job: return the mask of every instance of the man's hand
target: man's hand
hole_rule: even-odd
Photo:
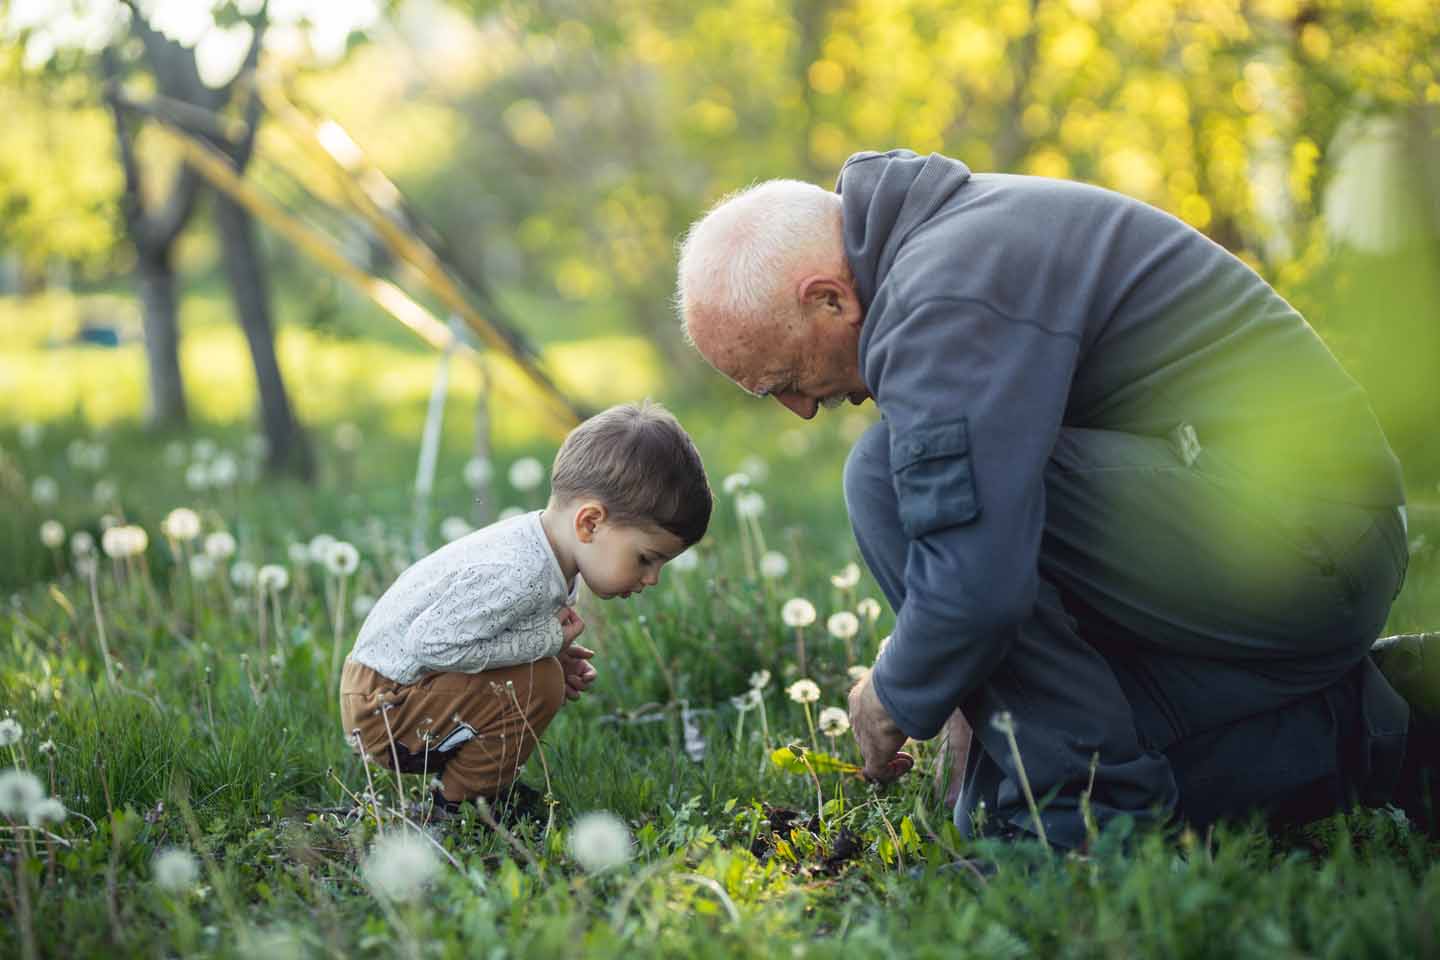
[[[568,646],[583,633],[585,626],[584,621],[572,607],[562,607],[557,614],[557,618],[562,628],[563,643]]]
[[[914,761],[911,755],[898,751],[908,738],[894,722],[874,692],[868,674],[853,687],[849,695],[849,712],[852,731],[858,744],[863,761],[863,774],[866,779],[877,782],[890,782],[910,771]]]

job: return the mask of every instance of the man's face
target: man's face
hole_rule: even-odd
[[[772,397],[801,418],[812,419],[821,407],[836,408],[847,400],[858,405],[871,397],[859,373],[859,350],[860,314],[858,304],[851,296],[822,294],[803,299],[790,317],[771,317],[757,329],[744,329],[741,325],[705,324],[706,337],[692,324],[692,334],[701,353],[715,368],[751,395]]]

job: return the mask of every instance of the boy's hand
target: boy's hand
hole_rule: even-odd
[[[583,632],[585,628],[584,622],[575,610],[569,607],[564,607],[556,614],[562,628],[563,641],[566,646],[572,644]]]
[[[596,668],[588,662],[595,652],[572,642],[568,642],[557,655],[565,677],[567,699],[572,701],[578,699],[594,681],[597,675]]]

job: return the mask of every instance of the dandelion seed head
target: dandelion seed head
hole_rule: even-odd
[[[769,477],[770,469],[767,461],[755,454],[750,454],[742,459],[738,467],[740,473],[750,478],[757,484],[763,484]]]
[[[32,500],[39,506],[50,506],[56,503],[59,497],[59,487],[57,482],[51,477],[44,475],[39,475],[33,480],[30,491]]]
[[[265,564],[260,567],[256,574],[257,583],[262,590],[277,592],[282,591],[289,585],[290,579],[288,571],[285,567],[277,564]]]
[[[6,717],[0,720],[0,747],[9,747],[19,742],[23,735],[23,729],[19,722],[12,717]]]
[[[870,673],[870,668],[862,665],[853,665],[847,668],[847,674],[852,683],[857,683],[864,679]]]
[[[214,487],[227,487],[235,483],[239,472],[239,465],[234,455],[228,452],[221,452],[208,466],[208,480],[210,485]]]
[[[338,541],[335,537],[327,533],[321,533],[311,538],[308,544],[309,555],[312,562],[316,564],[325,564],[331,547]]]
[[[135,525],[117,525],[105,529],[101,539],[102,549],[106,555],[114,559],[125,559],[143,554],[148,545],[148,536],[142,527]]]
[[[743,472],[737,472],[727,475],[722,482],[722,490],[727,495],[733,496],[749,487],[752,483],[749,475]]]
[[[298,569],[306,566],[311,562],[307,544],[291,541],[286,548],[286,555],[290,564]]]
[[[439,528],[442,538],[448,542],[452,542],[466,536],[474,530],[470,523],[461,516],[449,516],[442,521]]]
[[[185,484],[188,490],[197,493],[206,490],[210,482],[210,477],[207,465],[202,462],[196,462],[188,465],[184,473]]]
[[[391,832],[383,835],[375,842],[363,865],[363,873],[367,882],[378,895],[394,901],[409,902],[418,899],[427,887],[439,874],[441,865],[429,843],[411,832]]]
[[[743,713],[755,708],[760,704],[762,695],[760,690],[752,687],[743,693],[730,698],[731,705]]]
[[[493,465],[489,459],[481,456],[472,456],[465,464],[463,470],[464,481],[471,490],[479,491],[488,486],[493,476]]]
[[[48,755],[54,753],[56,748],[53,739],[47,739],[38,745],[38,752],[42,755]]]
[[[595,811],[584,814],[577,818],[572,827],[568,839],[568,847],[572,857],[587,872],[594,873],[619,866],[628,861],[632,855],[632,844],[629,829],[619,817],[609,811]]]
[[[195,856],[187,850],[176,847],[167,847],[157,852],[152,862],[152,876],[156,885],[165,890],[174,893],[188,892],[196,886],[199,876],[199,865]]]
[[[53,797],[47,797],[30,806],[27,816],[28,823],[34,827],[42,827],[46,825],[62,823],[69,814],[61,801]]]
[[[202,437],[195,440],[192,446],[192,459],[202,461],[207,461],[215,455],[218,449],[217,445],[213,439],[206,437]]]
[[[545,474],[544,468],[540,461],[532,457],[524,457],[512,462],[508,472],[508,479],[511,486],[518,491],[525,492],[535,489],[543,482]]]
[[[95,539],[87,530],[77,530],[70,536],[70,548],[73,555],[80,556],[93,553],[95,548]]]
[[[783,554],[774,550],[763,553],[760,562],[760,574],[768,579],[777,579],[785,576],[789,570],[789,559]]]
[[[771,680],[771,674],[769,670],[762,669],[752,673],[749,678],[749,684],[753,689],[762,690],[768,686]]]
[[[837,737],[847,732],[850,728],[848,713],[844,708],[831,706],[821,710],[818,717],[817,724],[822,733],[829,737]]]
[[[838,589],[846,590],[851,589],[858,584],[860,577],[860,569],[856,563],[850,562],[839,572],[830,578],[832,585]]]
[[[190,541],[199,536],[201,528],[201,521],[199,515],[192,509],[184,507],[179,507],[170,511],[163,520],[161,526],[162,532],[171,539],[184,542]]]
[[[856,608],[858,614],[871,622],[877,620],[881,612],[881,607],[878,601],[870,597],[866,597],[859,601]]]
[[[820,688],[814,681],[807,678],[802,678],[795,681],[786,688],[787,694],[792,701],[804,704],[817,702],[820,696]]]
[[[230,575],[231,581],[236,587],[247,589],[255,585],[258,571],[253,563],[246,561],[238,561],[230,567]]]
[[[226,531],[218,531],[210,534],[204,540],[204,553],[216,561],[226,561],[235,554],[237,547],[235,537]]]
[[[757,492],[751,491],[739,495],[736,499],[736,510],[739,515],[746,518],[757,518],[764,513],[766,505],[763,495]]]
[[[332,575],[344,577],[354,573],[358,569],[359,561],[359,554],[354,545],[344,541],[336,541],[331,546],[325,557],[325,564],[327,569]]]
[[[835,613],[828,617],[826,622],[827,630],[832,636],[842,640],[852,638],[858,633],[860,624],[857,616],[848,610]]]
[[[39,533],[42,544],[50,549],[59,549],[65,542],[65,530],[63,525],[54,519],[42,522]]]
[[[797,597],[789,600],[783,605],[781,613],[782,621],[788,626],[794,628],[806,627],[814,623],[817,615],[814,605],[806,599]]]
[[[19,820],[28,818],[31,808],[45,799],[45,792],[40,780],[28,771],[16,768],[11,768],[0,773],[0,814]]]
[[[113,502],[117,498],[118,488],[113,481],[106,479],[101,479],[93,486],[92,495],[95,504],[105,504]]]
[[[207,581],[213,577],[216,567],[215,561],[209,554],[199,553],[189,557],[189,571],[192,579],[202,582]]]

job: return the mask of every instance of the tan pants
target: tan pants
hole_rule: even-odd
[[[492,799],[515,780],[538,739],[566,699],[562,667],[554,657],[531,663],[474,674],[449,672],[433,673],[410,685],[397,684],[368,667],[347,659],[343,668],[340,691],[341,717],[346,737],[369,760],[404,773],[430,773],[439,777],[445,800],[460,801],[481,796]]]

